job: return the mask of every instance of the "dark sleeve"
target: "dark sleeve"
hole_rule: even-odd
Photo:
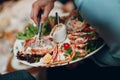
[[[2,75],[0,75],[0,80],[35,80],[35,78],[29,73],[23,70],[19,70],[21,71],[17,71],[9,73]]]

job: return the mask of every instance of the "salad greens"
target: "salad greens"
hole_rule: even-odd
[[[53,16],[49,16],[45,23],[43,24],[42,29],[42,35],[49,35],[51,31],[51,26],[49,20],[50,19],[54,19],[55,21],[55,17]]]
[[[104,42],[105,41],[101,38],[100,38],[96,40],[89,40],[88,43],[89,43],[85,48],[85,50],[89,53],[95,50],[101,46]]]
[[[50,23],[49,22],[49,18],[55,19],[55,17],[50,16],[43,25],[42,28],[42,34],[44,35],[48,35],[51,31]]]
[[[29,39],[35,36],[36,34],[37,36],[38,31],[38,27],[33,25],[34,24],[28,24],[27,28],[22,32],[19,32],[16,37],[17,39],[26,40],[24,39]],[[44,24],[43,23],[42,30],[42,35],[48,35],[50,33],[51,29],[49,21],[49,20],[48,18]],[[54,19],[56,18],[54,17],[48,17]]]
[[[72,50],[71,46],[69,49],[65,50],[65,52],[64,56],[68,56],[68,54],[71,54]]]
[[[38,32],[38,27],[33,25],[34,24],[28,24],[28,25],[24,31],[23,32],[19,32],[16,37],[18,39],[22,39],[23,40],[31,38],[35,36]]]

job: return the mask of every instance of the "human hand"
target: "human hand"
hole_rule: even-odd
[[[56,0],[39,0],[35,1],[32,5],[32,8],[30,16],[31,16],[31,20],[32,18],[36,25],[37,23],[38,25],[38,15],[40,10],[44,11],[43,12],[43,14],[41,18],[41,22],[44,23],[46,20],[50,12],[53,8],[54,6],[54,1]]]

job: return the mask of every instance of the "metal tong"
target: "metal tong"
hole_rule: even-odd
[[[43,25],[41,22],[41,17],[43,12],[40,10],[38,16],[38,39],[41,40],[42,29],[42,25]]]
[[[56,15],[55,24],[58,25],[59,23],[59,16],[57,12],[56,11]]]
[[[57,25],[58,27],[59,21],[59,16],[57,12],[55,14],[55,25],[56,25],[52,30],[50,33],[50,36],[53,36],[54,31],[55,32]]]

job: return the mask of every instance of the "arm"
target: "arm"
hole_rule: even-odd
[[[119,0],[74,0],[77,7],[81,15],[84,19],[85,20],[90,24],[96,27],[96,28],[100,35],[105,41],[107,45],[110,48],[107,48],[95,55],[96,59],[98,59],[99,62],[100,60],[102,64],[103,63],[107,65],[117,66],[120,65],[120,60],[119,62],[120,58],[120,11],[119,4],[120,6]]]

